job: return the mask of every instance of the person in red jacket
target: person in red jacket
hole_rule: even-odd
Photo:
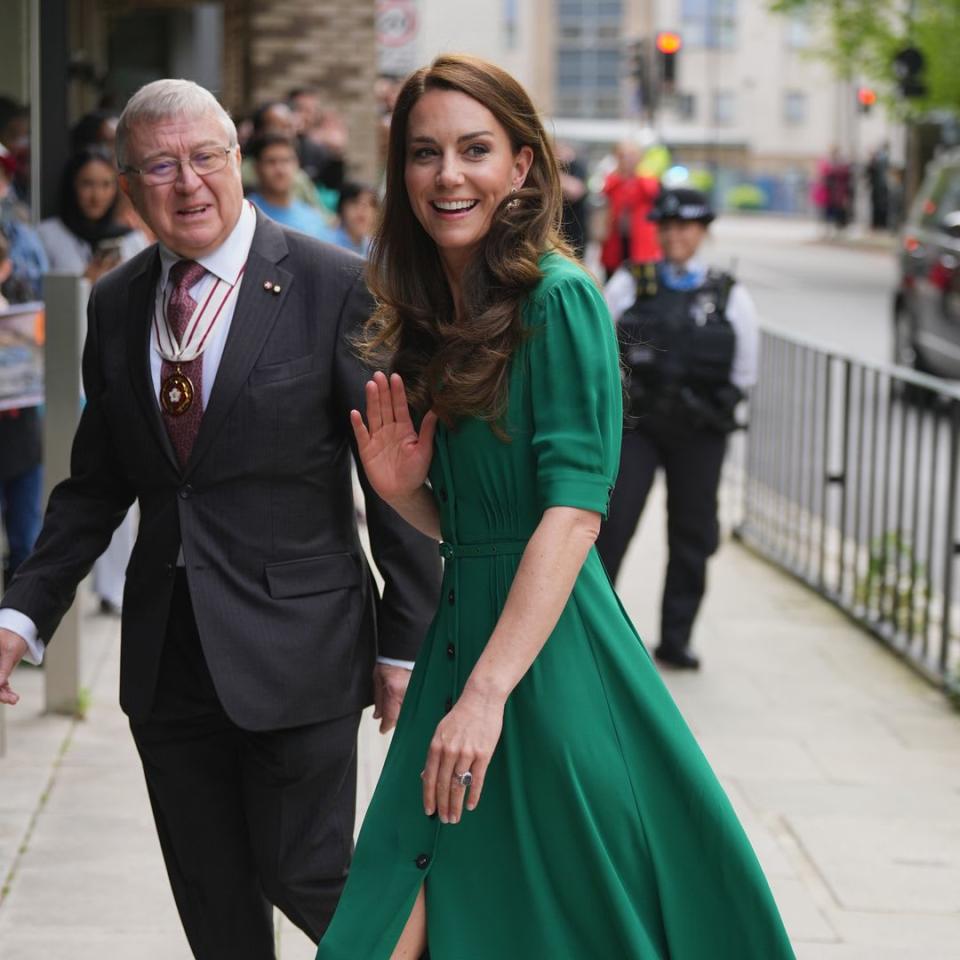
[[[636,264],[654,263],[661,257],[656,226],[647,219],[660,192],[659,180],[655,177],[638,173],[637,169],[641,159],[638,147],[631,143],[623,143],[617,149],[618,167],[606,177],[603,189],[608,205],[608,229],[601,253],[601,261],[608,277],[626,260]]]

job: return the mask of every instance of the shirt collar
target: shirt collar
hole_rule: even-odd
[[[248,258],[256,226],[256,216],[253,206],[245,199],[236,225],[221,245],[213,251],[197,260],[207,271],[228,284],[234,284],[241,270]],[[168,281],[170,270],[174,264],[183,258],[161,243],[159,247],[161,263],[160,290],[164,289]]]
[[[696,258],[692,258],[680,267],[666,261],[662,261],[659,266],[659,271],[661,282],[670,289],[679,290],[688,290],[700,286],[706,277],[707,269],[706,264]]]

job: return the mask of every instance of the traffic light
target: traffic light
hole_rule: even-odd
[[[658,64],[658,73],[661,90],[665,93],[673,93],[676,87],[677,71],[677,59],[679,52],[682,48],[682,39],[680,34],[672,31],[661,31],[656,34],[655,42]]]
[[[649,42],[642,39],[629,42],[628,46],[630,70],[630,74],[633,84],[634,101],[636,108],[639,113],[652,111],[655,107],[655,91],[651,83],[650,72]]]
[[[922,52],[914,47],[908,47],[897,53],[892,62],[893,70],[901,94],[906,98],[915,98],[927,96],[927,88],[924,77],[926,61]]]
[[[877,101],[877,94],[875,90],[869,87],[862,86],[857,89],[857,100],[859,105],[859,109],[862,114],[868,114]]]

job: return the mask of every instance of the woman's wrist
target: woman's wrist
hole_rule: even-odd
[[[474,701],[479,705],[503,709],[513,687],[498,677],[472,674],[468,679],[461,695],[461,699],[466,698]]]

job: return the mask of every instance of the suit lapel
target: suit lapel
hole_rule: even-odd
[[[175,469],[179,472],[180,468],[177,458],[162,420],[158,401],[155,395],[150,368],[150,341],[155,293],[160,274],[160,257],[155,247],[153,256],[148,260],[143,270],[133,278],[129,290],[127,310],[130,328],[127,340],[128,352],[128,367],[134,392],[141,405],[144,416],[154,433],[159,444]]]
[[[287,246],[282,230],[258,212],[256,229],[225,346],[208,403],[202,418],[198,435],[184,472],[190,474],[205,453],[247,379],[276,321],[293,281],[293,275],[276,265],[287,255]],[[263,285],[268,282],[281,288],[278,295]]]

